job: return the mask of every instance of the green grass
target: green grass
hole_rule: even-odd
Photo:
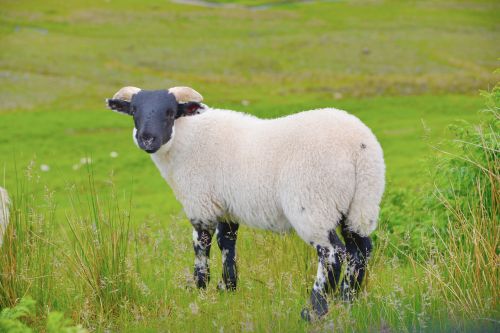
[[[498,15],[500,7],[496,1],[400,1],[289,3],[258,11],[245,6],[261,5],[264,1],[237,1],[244,6],[234,8],[209,8],[153,0],[145,1],[3,1],[0,10],[0,162],[2,184],[13,194],[16,213],[10,231],[21,236],[15,254],[1,255],[3,267],[17,267],[10,276],[9,294],[0,296],[0,306],[14,306],[17,299],[29,293],[39,304],[34,324],[41,328],[48,310],[62,311],[89,329],[192,331],[290,331],[328,330],[332,322],[343,330],[402,330],[449,329],[456,318],[458,329],[466,329],[467,320],[480,320],[469,313],[461,319],[433,296],[441,295],[420,283],[428,272],[416,263],[425,259],[406,255],[440,241],[432,232],[434,224],[447,225],[444,217],[421,205],[432,190],[434,146],[461,151],[443,140],[454,137],[447,125],[459,119],[478,123],[484,116],[477,112],[485,106],[477,91],[494,86],[500,76],[494,73],[500,52]],[[275,117],[317,107],[334,106],[355,114],[374,130],[384,149],[387,166],[387,192],[382,209],[381,228],[375,233],[377,252],[372,262],[370,281],[361,300],[351,306],[334,302],[328,320],[311,327],[299,321],[299,312],[306,303],[315,272],[315,253],[294,234],[285,237],[242,227],[239,240],[240,288],[236,294],[219,294],[214,288],[221,271],[219,250],[212,250],[213,281],[206,293],[187,288],[192,267],[191,228],[175,198],[147,156],[132,144],[132,120],[104,109],[104,100],[126,84],[155,89],[188,84],[202,93],[208,105],[239,110],[263,117]],[[97,238],[111,242],[96,250],[92,245]],[[80,159],[91,156],[91,171]],[[491,319],[498,321],[498,300]],[[41,164],[50,166],[48,173],[40,170]]]

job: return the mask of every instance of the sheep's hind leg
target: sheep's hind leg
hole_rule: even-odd
[[[196,284],[197,288],[206,288],[207,285],[210,279],[209,260],[212,236],[214,231],[214,229],[200,223],[194,223],[192,220],[193,230],[193,246],[195,254],[194,277]]]
[[[340,288],[340,292],[343,299],[347,301],[351,301],[354,298],[362,283],[364,278],[369,257],[372,251],[372,243],[370,237],[363,237],[351,231],[349,231],[345,224],[342,224],[342,233],[346,246],[346,259],[347,263],[346,272]]]
[[[314,313],[313,316],[320,318],[328,312],[327,293],[335,291],[339,280],[342,267],[342,259],[345,249],[336,232],[333,230],[329,232],[329,239],[332,246],[316,246],[318,257],[318,267],[316,279],[311,294],[311,305]],[[311,314],[307,308],[302,311],[301,315],[304,320],[311,321]]]
[[[219,222],[217,227],[216,234],[217,242],[222,253],[223,275],[222,273],[223,284],[219,283],[219,289],[226,290],[235,290],[237,285],[237,275],[236,252],[236,243],[239,224],[230,222]]]

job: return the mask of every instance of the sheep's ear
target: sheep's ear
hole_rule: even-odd
[[[130,102],[135,94],[140,93],[141,89],[136,87],[130,86],[126,86],[117,91],[111,99],[106,99],[106,103],[108,107],[112,110],[125,114],[132,115],[133,113]]]
[[[188,102],[186,103],[180,103],[178,104],[178,108],[177,117],[195,115],[193,114],[198,114],[200,109],[203,109],[203,105],[201,103],[195,102]]]
[[[122,113],[130,115],[132,115],[131,103],[128,101],[123,100],[119,99],[106,99],[106,103],[109,109]]]

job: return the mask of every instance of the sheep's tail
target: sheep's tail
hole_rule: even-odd
[[[361,150],[356,160],[356,167],[355,190],[347,216],[347,225],[348,229],[362,236],[366,237],[376,229],[378,217],[380,209],[380,204],[384,190],[385,184],[385,166],[381,146],[369,147],[362,145]]]
[[[0,247],[2,246],[3,242],[3,237],[9,223],[10,215],[9,216],[9,211],[10,201],[6,190],[1,187],[0,188]]]

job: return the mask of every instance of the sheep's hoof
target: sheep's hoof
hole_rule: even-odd
[[[206,289],[209,281],[205,278],[203,278],[195,277],[195,284],[198,289]]]
[[[318,318],[320,318],[324,316],[328,313],[328,305],[327,300],[324,294],[324,293],[313,290],[311,296],[311,302],[312,308],[314,311],[314,315]]]
[[[313,309],[313,311],[312,311],[308,308],[304,308],[301,312],[301,318],[305,321],[309,323],[313,323],[316,322],[321,319],[325,316],[327,312],[319,313]]]
[[[200,282],[198,283],[197,284],[197,289],[203,290],[207,289],[207,284],[204,282]]]
[[[208,273],[201,270],[197,267],[195,267],[194,274],[194,280],[197,288],[200,289],[206,289],[208,284],[210,280],[210,275],[209,271]]]

